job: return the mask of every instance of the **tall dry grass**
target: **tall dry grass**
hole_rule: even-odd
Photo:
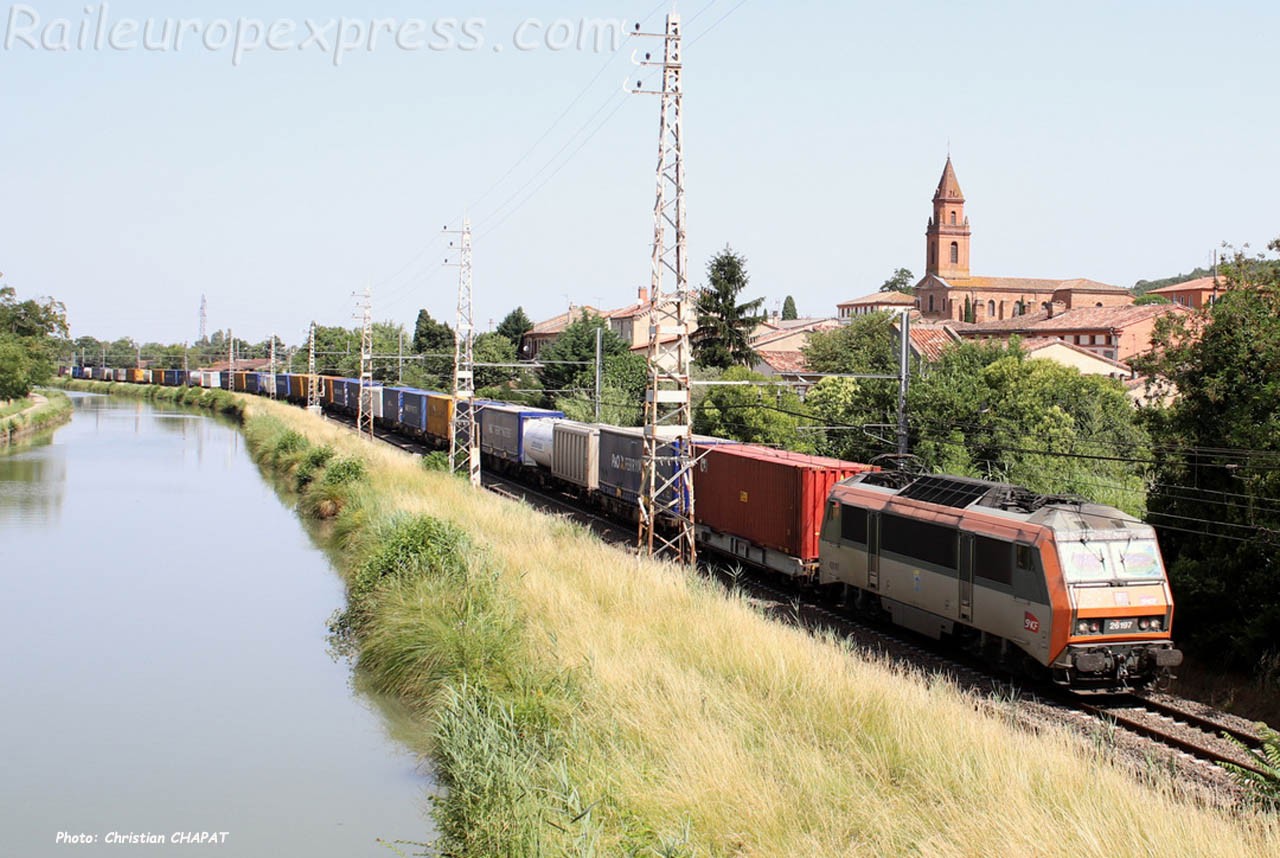
[[[1031,735],[1010,728],[944,682],[894,670],[869,655],[763,619],[749,604],[668,565],[639,559],[601,544],[582,529],[421,469],[410,455],[358,440],[344,430],[277,403],[253,401],[248,415],[266,414],[309,440],[366,463],[362,516],[426,515],[452,524],[470,536],[484,604],[471,605],[430,577],[398,591],[382,605],[368,642],[398,673],[397,689],[420,697],[421,714],[432,721],[434,755],[450,771],[450,791],[464,796],[444,828],[463,836],[470,813],[491,839],[454,843],[461,854],[645,854],[798,856],[903,855],[954,856],[1027,855],[1077,857],[1082,855],[1251,856],[1280,854],[1280,824],[1246,808],[1227,813],[1195,806],[1158,772],[1143,780],[1109,762],[1102,751],[1063,731]],[[440,642],[465,624],[473,607],[486,619],[466,656],[475,667],[431,674],[431,666],[454,665]],[[348,542],[349,563],[369,548],[357,536]],[[486,677],[477,691],[469,683],[473,671]],[[440,624],[441,603],[457,622]]]

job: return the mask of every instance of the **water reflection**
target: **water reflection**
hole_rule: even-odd
[[[421,793],[430,786],[413,756],[387,737],[402,728],[381,702],[351,691],[349,667],[326,654],[326,620],[343,601],[341,582],[289,507],[275,497],[245,453],[240,433],[223,422],[171,406],[81,395],[73,419],[42,444],[0,455],[0,650],[0,688],[5,690],[0,715],[0,855],[53,855],[57,833],[229,831],[219,856],[301,855],[318,856],[387,855],[376,839],[430,840]],[[119,854],[101,841],[75,849],[77,855]],[[150,855],[182,854],[184,847],[148,846]]]

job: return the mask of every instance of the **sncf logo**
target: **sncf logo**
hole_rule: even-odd
[[[1040,626],[1040,622],[1037,617],[1029,612],[1024,612],[1024,629],[1033,633],[1038,633]]]

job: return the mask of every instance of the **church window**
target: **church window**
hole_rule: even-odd
[[[937,258],[937,250],[936,246],[930,246],[930,263],[936,266]]]
[[[935,297],[931,292],[928,297],[928,308],[930,313],[933,313],[935,310]]]
[[[950,221],[951,225],[956,225],[956,213],[953,209],[950,214]]]
[[[988,318],[994,318],[996,314],[996,305],[993,299],[988,302],[987,312]]]
[[[952,242],[950,246],[950,262],[953,264],[958,264],[959,260],[959,248],[957,242]]]

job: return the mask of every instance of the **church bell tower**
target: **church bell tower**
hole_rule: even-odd
[[[970,274],[970,226],[964,211],[965,201],[949,156],[933,200],[933,215],[926,230],[927,248],[926,274],[932,274],[945,280],[969,278]]]

